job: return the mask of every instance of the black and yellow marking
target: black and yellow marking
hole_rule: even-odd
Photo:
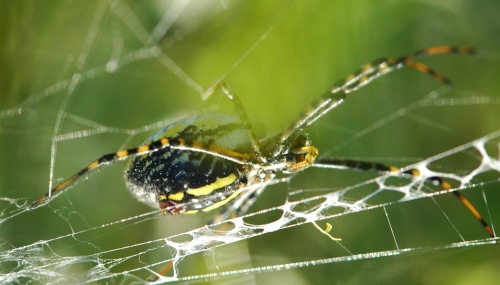
[[[302,171],[312,166],[352,169],[364,171],[387,172],[395,172],[414,177],[420,177],[420,172],[415,169],[400,172],[399,167],[350,160],[330,158],[318,158],[318,150],[310,144],[302,133],[304,129],[344,101],[349,94],[368,84],[379,77],[401,68],[408,67],[428,75],[445,84],[451,84],[450,80],[423,63],[416,61],[420,57],[438,54],[476,54],[475,49],[458,46],[435,46],[400,57],[387,57],[364,65],[357,71],[335,84],[301,113],[299,118],[280,134],[276,136],[259,140],[252,127],[247,114],[239,98],[222,83],[215,83],[210,89],[220,89],[233,103],[238,117],[220,114],[209,114],[191,117],[168,126],[151,137],[151,143],[105,155],[90,164],[55,187],[32,204],[29,209],[36,208],[89,172],[101,166],[133,157],[124,177],[131,193],[140,201],[160,208],[163,213],[179,214],[213,210],[228,203],[237,197],[244,191],[253,191],[265,186],[263,182],[274,177],[277,171],[286,174]],[[483,226],[491,237],[495,237],[493,231],[473,205],[460,192],[452,191]],[[230,213],[242,214],[261,191],[254,191],[243,197],[247,203],[237,209],[228,207]],[[453,188],[445,179],[433,177],[426,180],[449,191]]]
[[[296,157],[292,164],[286,169],[286,173],[293,173],[302,171],[312,166],[318,156],[319,153],[317,148],[313,146],[303,146],[292,149],[291,152]]]
[[[228,203],[238,196],[243,190],[242,188],[238,188],[237,190],[230,194],[230,196],[229,196],[223,200],[221,200],[203,209],[201,210],[205,212],[206,212],[219,208]]]
[[[165,207],[160,203],[161,212],[175,214],[181,213],[186,214],[193,214],[202,211],[209,211],[218,208],[227,203],[239,195],[238,187],[231,187],[232,184],[237,181],[238,177],[234,173],[222,178],[216,178],[215,182],[196,188],[189,188],[183,191],[166,195],[161,194],[159,200],[164,203]],[[222,199],[212,198],[212,201],[209,206],[195,208],[185,205],[177,205],[176,203],[190,202],[195,198],[199,198],[206,199],[215,193],[220,192],[221,189],[224,189],[230,194]],[[230,191],[224,188],[229,187]]]
[[[198,120],[190,120],[190,123],[181,123],[175,131],[167,130],[168,135],[176,135],[170,139],[170,148],[164,148],[156,152],[138,156],[133,159],[125,175],[127,186],[138,199],[150,205],[159,205],[162,212],[171,214],[192,213],[210,210],[226,203],[234,197],[241,185],[246,185],[248,180],[246,176],[247,168],[259,163],[248,139],[248,133],[242,125],[237,123],[239,118],[227,118],[222,115],[213,114],[201,116]],[[213,119],[221,116],[217,123],[211,124],[206,123],[207,119]]]
[[[92,162],[89,165],[56,186],[49,192],[39,198],[30,205],[29,209],[34,209],[41,205],[48,199],[67,187],[89,172],[103,165],[107,165],[112,163],[115,161],[124,160],[131,157],[149,154],[156,152],[163,149],[177,149],[182,150],[188,148],[192,151],[196,152],[198,150],[201,152],[206,151],[209,147],[200,142],[194,141],[187,144],[185,140],[181,138],[162,138],[158,140],[135,148],[120,150],[114,153],[107,154]],[[247,158],[247,156],[238,153],[234,151],[230,151],[220,148],[210,147],[211,151],[215,153],[220,150],[219,155],[233,159],[238,159]]]
[[[493,230],[491,228],[488,223],[487,223],[479,212],[472,204],[464,195],[457,191],[452,192],[461,202],[473,215],[481,224],[485,229],[491,237],[495,237]],[[427,180],[429,180],[433,183],[440,186],[445,190],[451,190],[453,187],[447,181],[442,178],[438,177],[432,177]]]
[[[318,153],[317,149],[309,144],[301,132],[308,126],[345,100],[348,94],[366,85],[375,79],[403,67],[408,67],[429,75],[435,79],[446,84],[451,84],[450,80],[425,64],[414,60],[420,57],[439,54],[476,54],[475,49],[459,46],[435,46],[400,57],[387,57],[364,65],[357,71],[334,85],[301,113],[300,117],[279,135],[261,143],[254,132],[247,114],[239,98],[222,83],[217,83],[212,88],[220,88],[234,104],[238,117],[218,114],[211,114],[192,117],[170,125],[153,136],[149,144],[104,155],[55,187],[32,204],[29,209],[36,208],[51,197],[69,186],[81,177],[100,166],[134,157],[126,174],[126,181],[130,191],[141,201],[153,205],[159,205],[162,211],[174,214],[207,211],[220,207],[238,196],[249,183],[258,183],[262,177],[272,177],[275,172],[291,173],[301,171],[313,165],[324,165],[328,167],[355,169],[364,171],[389,172],[400,171],[397,167],[380,164],[330,158],[317,159]],[[491,237],[495,234],[472,204],[459,191],[454,193],[467,208],[483,225]],[[450,191],[453,187],[443,178],[433,177],[426,180]],[[413,169],[401,173],[415,177],[420,176],[419,170]],[[248,171],[253,168],[260,168],[260,173]]]
[[[221,178],[217,177],[215,181],[215,182],[202,186],[198,188],[186,189],[185,191],[187,194],[199,197],[200,196],[206,196],[211,194],[216,190],[229,185],[233,183],[237,180],[237,176],[233,173],[232,173],[227,176]]]
[[[376,60],[364,65],[354,73],[349,75],[335,84],[309,107],[307,112],[301,114],[299,118],[290,125],[281,135],[278,141],[278,145],[274,148],[271,155],[276,156],[282,155],[288,151],[287,145],[289,145],[293,137],[302,132],[304,128],[308,126],[324,114],[344,101],[346,95],[357,90],[366,85],[375,79],[391,72],[406,67],[410,67],[422,73],[430,75],[435,79],[445,84],[452,84],[449,79],[424,64],[413,60],[420,57],[441,54],[466,54],[473,55],[477,53],[475,49],[462,46],[435,46],[412,53],[398,58],[388,57]],[[327,100],[330,104],[324,104]]]
[[[320,166],[342,168],[362,171],[385,172],[395,172],[400,171],[400,168],[393,166],[387,166],[383,164],[336,158],[317,158],[315,165]],[[490,237],[494,237],[495,236],[491,228],[478,211],[466,197],[457,191],[452,192],[481,224],[485,229]],[[427,182],[440,187],[445,190],[452,190],[453,188],[451,184],[443,178],[437,177],[426,178]],[[416,169],[411,169],[401,172],[415,178],[421,177],[420,171]]]
[[[184,192],[179,192],[177,193],[167,195],[169,196],[162,195],[160,196],[160,200],[169,200],[181,202],[184,200],[185,194]]]
[[[415,61],[407,59],[403,62],[404,66],[406,66],[412,68],[420,72],[425,73],[430,75],[437,80],[440,81],[445,84],[450,85],[452,84],[451,80],[450,80],[443,75],[435,71],[426,65],[422,63]]]

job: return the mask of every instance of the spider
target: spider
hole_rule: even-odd
[[[302,131],[307,127],[344,101],[348,94],[368,84],[373,80],[390,72],[405,67],[409,67],[431,76],[444,84],[451,84],[450,80],[426,65],[414,60],[420,57],[437,54],[477,54],[474,49],[461,46],[434,46],[397,58],[390,57],[377,60],[363,66],[357,71],[336,84],[315,101],[287,128],[280,134],[262,139],[256,136],[246,112],[238,97],[223,83],[218,83],[211,87],[210,92],[219,89],[233,102],[237,115],[209,114],[194,116],[169,125],[151,137],[150,142],[135,148],[127,149],[104,155],[58,185],[31,205],[30,209],[36,208],[48,201],[88,172],[101,166],[132,158],[124,177],[129,191],[140,201],[161,209],[162,213],[177,214],[187,214],[211,210],[225,206],[218,218],[222,219],[231,215],[244,213],[272,179],[278,174],[288,175],[302,171],[314,165],[384,173],[400,171],[398,167],[345,159],[319,157],[317,149]],[[472,214],[479,220],[490,236],[494,237],[493,231],[472,204],[459,192],[453,191]],[[427,181],[448,190],[453,187],[445,180],[438,177],[431,177]],[[420,175],[416,169],[401,171],[401,175],[416,177]]]

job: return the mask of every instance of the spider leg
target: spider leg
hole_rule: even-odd
[[[216,90],[220,89],[233,103],[236,111],[240,119],[243,126],[246,130],[248,134],[253,152],[256,154],[257,159],[259,159],[261,163],[265,163],[266,159],[262,152],[262,147],[257,137],[251,124],[250,120],[246,111],[238,96],[233,92],[229,88],[228,84],[222,81],[219,81],[208,89],[206,92],[208,93],[212,93]]]
[[[72,176],[68,178],[53,188],[30,205],[29,209],[32,210],[49,201],[47,200],[52,197],[87,173],[101,166],[111,164],[117,161],[125,160],[132,157],[149,154],[166,148],[208,153],[240,164],[246,164],[249,157],[247,154],[243,154],[230,150],[214,146],[206,146],[202,143],[197,141],[188,142],[180,137],[169,138],[169,136],[135,148],[121,150],[114,153],[110,153],[102,156],[88,165]]]
[[[231,218],[239,217],[245,214],[255,202],[262,193],[266,188],[268,184],[266,183],[260,183],[259,185],[251,186],[246,186],[250,188],[244,191],[236,198],[230,203],[228,203],[223,207],[221,211],[216,214],[207,224],[211,225],[214,224],[219,223]],[[220,231],[225,229],[223,226],[218,228]]]
[[[315,162],[313,166],[323,168],[348,169],[362,171],[371,171],[381,173],[393,172],[400,171],[400,168],[393,166],[388,166],[383,164],[346,159],[334,158],[318,158]],[[478,211],[464,195],[457,191],[453,191],[453,193],[461,202],[474,216],[482,225],[488,233],[490,237],[495,237],[495,234],[489,225]],[[450,190],[453,188],[444,178],[438,177],[430,177],[425,180],[434,185],[442,187],[445,190]],[[410,169],[401,172],[401,173],[415,178],[421,175],[417,169]]]
[[[379,59],[364,65],[358,70],[335,84],[300,115],[298,119],[287,128],[281,135],[277,142],[277,146],[273,149],[272,156],[282,155],[288,151],[287,146],[292,138],[302,131],[306,127],[310,125],[325,114],[343,102],[349,93],[353,92],[366,85],[376,79],[393,71],[407,67],[412,68],[422,73],[428,74],[437,80],[446,84],[450,85],[451,81],[441,74],[435,71],[426,65],[416,61],[414,59],[426,56],[440,54],[476,54],[475,50],[471,48],[459,46],[436,46],[425,49],[397,58],[391,57]]]
[[[244,190],[241,194],[230,203],[225,204],[220,212],[215,215],[206,225],[211,225],[222,222],[228,219],[236,217],[241,216],[246,213],[262,193],[265,189],[268,183],[259,183],[259,184],[247,186],[249,188]],[[173,269],[173,265],[171,261],[169,261],[157,271],[155,275],[151,275],[148,279],[149,283],[158,280],[158,276],[164,276],[170,272]],[[215,228],[219,231],[225,231],[229,224],[225,223]]]
[[[213,217],[206,225],[211,225],[222,222],[228,219],[236,217],[241,216],[246,213],[258,198],[265,189],[268,184],[261,184],[254,187],[252,186],[248,186],[253,188],[246,190],[231,202],[223,206],[222,210]],[[173,270],[173,263],[170,261],[164,265],[153,275],[149,276],[147,280],[150,282],[158,281],[159,276],[164,276]],[[215,228],[219,231],[225,231],[229,224],[225,223]]]
[[[426,65],[422,63],[413,60],[413,59],[431,55],[442,54],[466,54],[473,55],[477,53],[475,49],[459,46],[436,46],[425,49],[397,58],[389,57],[376,60],[362,66],[359,70],[340,81],[330,89],[330,93],[338,93],[336,92],[348,93],[352,92],[362,87],[379,77],[398,69],[400,69],[406,66],[414,69],[422,73],[428,74],[437,80],[446,84],[451,84],[451,81],[441,74],[435,71]]]

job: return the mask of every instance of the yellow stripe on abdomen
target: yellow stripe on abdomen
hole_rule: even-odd
[[[198,188],[191,188],[186,190],[186,193],[195,196],[203,196],[211,194],[213,191],[221,188],[231,184],[232,183],[236,181],[237,177],[235,174],[231,174],[227,176],[222,178],[217,178],[215,182]]]

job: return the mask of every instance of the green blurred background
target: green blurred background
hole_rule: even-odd
[[[158,44],[162,51],[202,88],[207,88],[222,77],[240,97],[251,118],[264,124],[270,134],[284,128],[312,101],[332,84],[371,60],[385,56],[398,56],[430,46],[447,44],[474,46],[485,52],[479,57],[456,55],[435,56],[424,61],[454,81],[455,89],[440,93],[451,101],[440,107],[421,107],[393,121],[388,120],[388,115],[417,102],[433,90],[442,90],[435,80],[411,70],[404,70],[380,79],[349,97],[346,103],[317,122],[308,132],[322,153],[399,165],[405,165],[450,149],[499,129],[499,85],[500,3],[493,1],[356,1],[192,1]],[[50,178],[51,143],[58,115],[65,114],[58,134],[74,134],[82,136],[58,142],[55,158],[54,181],[68,177],[102,154],[138,145],[152,133],[146,131],[134,136],[121,134],[121,130],[138,128],[165,120],[171,121],[207,110],[233,112],[232,105],[217,93],[203,102],[200,92],[188,84],[188,80],[155,58],[140,60],[138,53],[131,55],[131,64],[121,65],[116,72],[102,72],[111,59],[127,60],[130,53],[139,50],[167,11],[175,11],[173,2],[151,1],[3,1],[0,5],[0,113],[0,196],[31,201],[47,191]],[[277,280],[293,284],[386,284],[391,283],[424,284],[486,284],[498,279],[498,250],[495,245],[455,250],[442,250],[378,259],[330,264],[253,276],[259,284],[268,284]],[[135,202],[125,188],[121,175],[126,164],[119,163],[92,175],[46,207],[19,215],[1,225],[1,238],[14,248],[151,211],[148,207]],[[329,257],[346,254],[309,224],[247,241],[251,265],[276,264]],[[398,204],[388,209],[392,215],[407,218],[397,228],[402,246],[429,246],[460,241],[448,228],[432,200]],[[393,241],[382,210],[358,213],[330,221],[334,226],[333,235],[340,237],[357,253],[388,249]],[[88,235],[88,242],[105,249],[166,237],[203,225],[211,215],[198,215],[193,217],[163,217],[99,236]],[[281,204],[290,189],[322,188],[328,191],[374,176],[357,173],[352,175],[334,171],[312,170],[309,174],[297,177],[289,187],[282,185],[269,189],[255,205],[255,210]],[[465,224],[460,229],[466,239],[485,238],[481,228],[450,194],[436,198],[454,223]],[[494,183],[490,188],[476,188],[465,193],[484,212],[486,208],[479,189],[487,192],[493,217],[498,196]],[[51,249],[62,255],[83,255],[93,251],[74,240],[51,244]],[[183,276],[198,273],[211,265],[212,256],[208,254],[206,266],[202,258],[182,261],[180,269]],[[442,165],[444,170],[467,171],[472,167],[459,161]],[[82,72],[82,80],[74,90],[64,85]],[[463,98],[488,98],[489,103],[460,103]],[[381,120],[382,126],[363,135],[359,132]],[[101,134],[86,134],[87,129],[98,133],[97,124],[110,127]],[[480,177],[487,182],[499,176]]]

